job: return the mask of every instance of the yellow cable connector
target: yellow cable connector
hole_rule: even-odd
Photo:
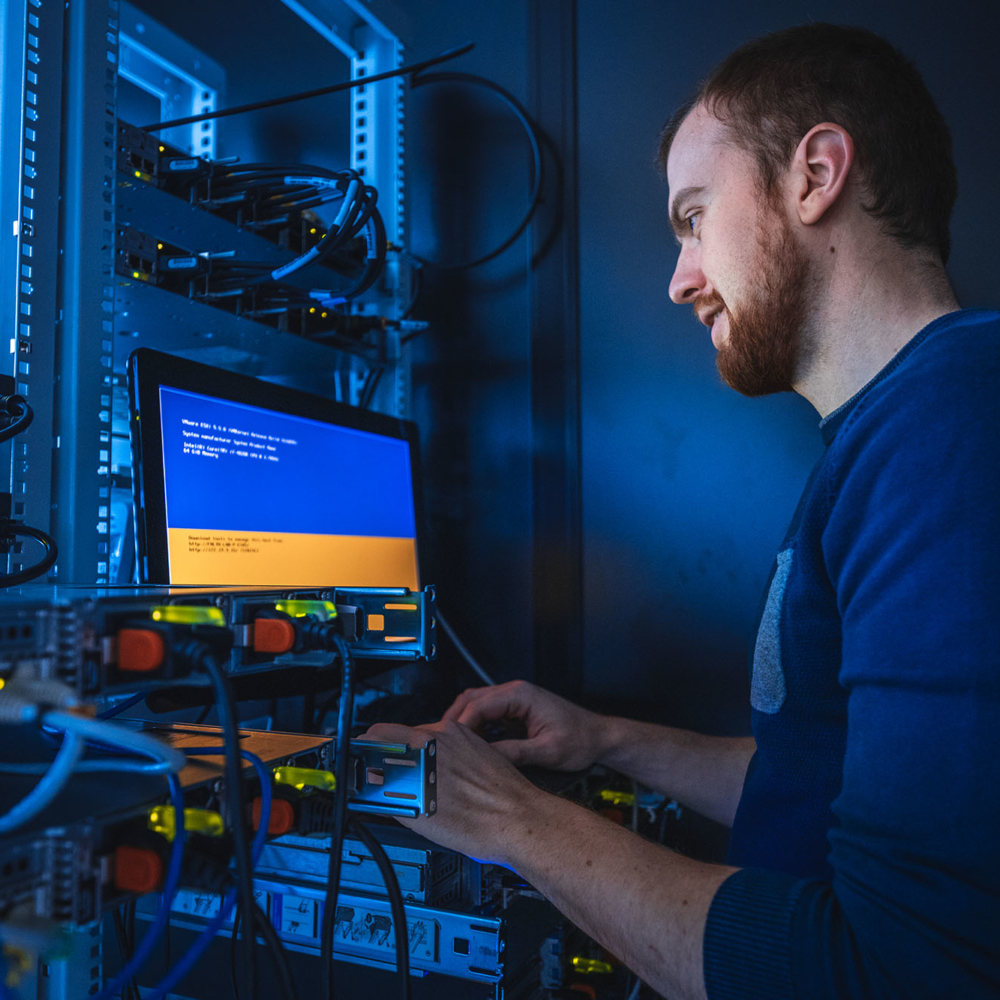
[[[225,615],[220,608],[212,606],[205,606],[165,605],[154,607],[151,612],[151,616],[154,621],[176,624],[191,625],[204,624],[225,627],[226,623]]]
[[[337,617],[336,605],[332,601],[314,600],[285,600],[274,603],[275,609],[285,613],[292,617],[304,617],[311,614],[323,622]]]
[[[577,956],[572,958],[571,964],[574,971],[581,974],[598,974],[609,975],[613,974],[614,970],[611,964],[604,961]]]
[[[225,826],[222,816],[216,811],[198,808],[184,808],[184,824],[186,833],[199,833],[207,836],[220,837],[224,834]],[[176,832],[175,807],[168,805],[159,805],[150,810],[148,821],[149,829],[164,836],[168,842],[172,842]]]
[[[323,791],[334,791],[336,787],[336,779],[332,773],[316,769],[287,766],[280,766],[273,771],[275,784],[289,785],[300,791],[308,787],[316,788]]]
[[[599,796],[602,802],[614,806],[619,806],[632,807],[635,801],[635,794],[608,789],[600,790]]]

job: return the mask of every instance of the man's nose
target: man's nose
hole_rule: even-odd
[[[672,301],[677,304],[689,304],[704,291],[706,284],[706,279],[700,268],[699,255],[693,252],[692,248],[685,247],[681,249],[669,289],[669,294]]]

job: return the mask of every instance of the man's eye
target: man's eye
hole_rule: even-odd
[[[694,232],[695,228],[694,220],[700,216],[700,213],[696,212],[687,217],[687,221],[689,222],[691,231]]]

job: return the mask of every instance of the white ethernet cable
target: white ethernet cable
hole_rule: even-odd
[[[19,802],[0,819],[0,834],[9,832],[29,820],[43,810],[62,790],[75,771],[107,769],[110,765],[119,770],[145,770],[152,773],[177,773],[185,766],[186,759],[183,754],[145,734],[105,721],[91,719],[55,709],[42,716],[42,724],[64,733],[66,737],[51,765],[43,765],[44,773],[38,784]],[[154,763],[139,765],[135,762],[118,760],[81,762],[87,739],[151,759]],[[39,765],[0,765],[0,771],[22,773]]]

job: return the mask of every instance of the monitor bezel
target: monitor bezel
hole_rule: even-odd
[[[170,585],[159,388],[163,386],[271,410],[406,441],[409,445],[416,533],[418,577],[423,536],[423,512],[417,425],[411,421],[355,407],[318,395],[147,348],[138,348],[128,357],[127,374],[137,575],[140,584]],[[205,586],[227,586],[233,581],[205,581]],[[345,581],[330,580],[329,587],[345,585]],[[294,588],[293,582],[274,586]]]

